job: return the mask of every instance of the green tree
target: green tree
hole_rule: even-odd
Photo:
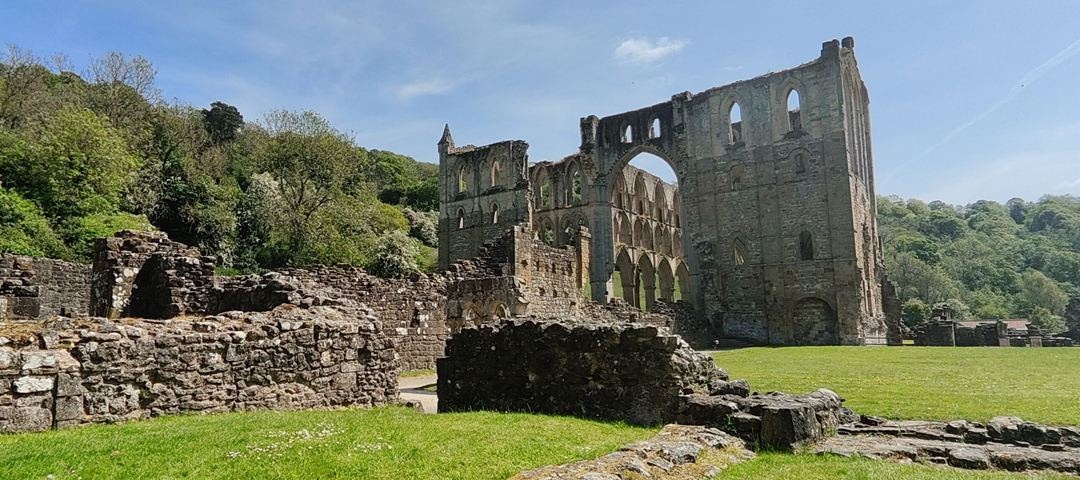
[[[917,298],[913,298],[903,304],[901,315],[902,320],[909,328],[913,328],[927,321],[932,313],[930,307]]]
[[[220,102],[213,102],[209,110],[204,109],[201,111],[205,130],[209,134],[211,142],[215,145],[223,145],[233,143],[237,138],[239,130],[243,127],[244,123],[242,116],[236,107]]]
[[[367,271],[377,276],[387,278],[402,278],[419,271],[416,259],[419,251],[416,240],[407,236],[403,230],[392,230],[379,237],[377,246],[374,250],[372,262],[367,266]]]

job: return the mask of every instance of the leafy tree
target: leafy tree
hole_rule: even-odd
[[[73,254],[54,231],[36,204],[5,188],[0,187],[0,252],[66,259],[73,259]]]
[[[917,298],[913,298],[903,304],[901,315],[902,320],[909,328],[913,328],[929,320],[931,313],[930,307]]]
[[[130,153],[123,138],[91,111],[65,108],[47,122],[39,139],[0,141],[0,175],[11,188],[40,205],[47,216],[56,219],[71,216],[83,216],[117,211],[133,172],[142,162]]]
[[[1041,272],[1034,270],[1029,270],[1022,275],[1022,287],[1021,296],[1023,308],[1031,312],[1038,309],[1043,309],[1053,315],[1062,315],[1068,302],[1068,297],[1056,283]]]
[[[211,142],[215,145],[223,145],[233,143],[237,138],[239,129],[244,125],[243,117],[236,107],[220,102],[213,102],[209,110],[204,109],[201,111],[203,118],[204,128],[210,136]]]
[[[1028,319],[1032,325],[1047,330],[1051,333],[1060,333],[1067,330],[1065,322],[1062,316],[1054,314],[1047,309],[1041,307],[1037,307],[1028,314]]]
[[[412,274],[418,272],[418,266],[415,259],[419,253],[417,241],[409,237],[401,230],[392,230],[379,237],[378,246],[374,249],[372,262],[368,265],[367,270],[377,276],[387,278],[402,278]]]

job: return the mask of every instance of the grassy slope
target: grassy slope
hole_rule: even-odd
[[[217,415],[169,417],[120,425],[96,426],[63,431],[0,436],[0,479],[43,478],[53,474],[56,479],[185,478],[214,479],[258,478],[281,479],[357,478],[372,479],[501,479],[528,468],[589,458],[654,434],[656,430],[557,417],[488,413],[422,415],[403,407],[372,410],[238,413]]]
[[[763,453],[755,461],[736,465],[725,471],[719,478],[725,480],[833,480],[840,479],[863,480],[877,479],[884,480],[999,480],[1044,479],[1069,480],[1076,477],[1055,474],[1035,475],[1016,474],[1004,472],[994,472],[963,470],[915,464],[900,464],[890,461],[879,461],[861,458],[844,458],[833,456],[824,457],[807,454],[792,455],[788,454]]]
[[[1080,348],[956,348],[934,347],[872,348],[858,347],[797,347],[793,348],[755,348],[716,353],[713,358],[734,377],[749,380],[752,389],[804,393],[819,388],[830,388],[847,399],[846,404],[858,413],[878,415],[891,418],[946,420],[954,419],[985,420],[997,415],[1011,415],[1047,424],[1080,425]]]

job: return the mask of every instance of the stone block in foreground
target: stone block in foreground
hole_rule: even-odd
[[[653,438],[626,446],[619,451],[594,459],[563,465],[542,467],[534,470],[524,471],[514,476],[510,480],[580,479],[613,480],[632,478],[649,478],[659,480],[714,477],[730,465],[755,458],[755,454],[747,450],[743,441],[717,429],[700,426],[672,425],[666,426]]]

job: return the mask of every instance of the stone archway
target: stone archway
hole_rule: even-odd
[[[781,340],[788,345],[835,345],[839,343],[838,320],[835,310],[824,300],[814,297],[805,297],[795,303],[787,320],[781,329]]]

